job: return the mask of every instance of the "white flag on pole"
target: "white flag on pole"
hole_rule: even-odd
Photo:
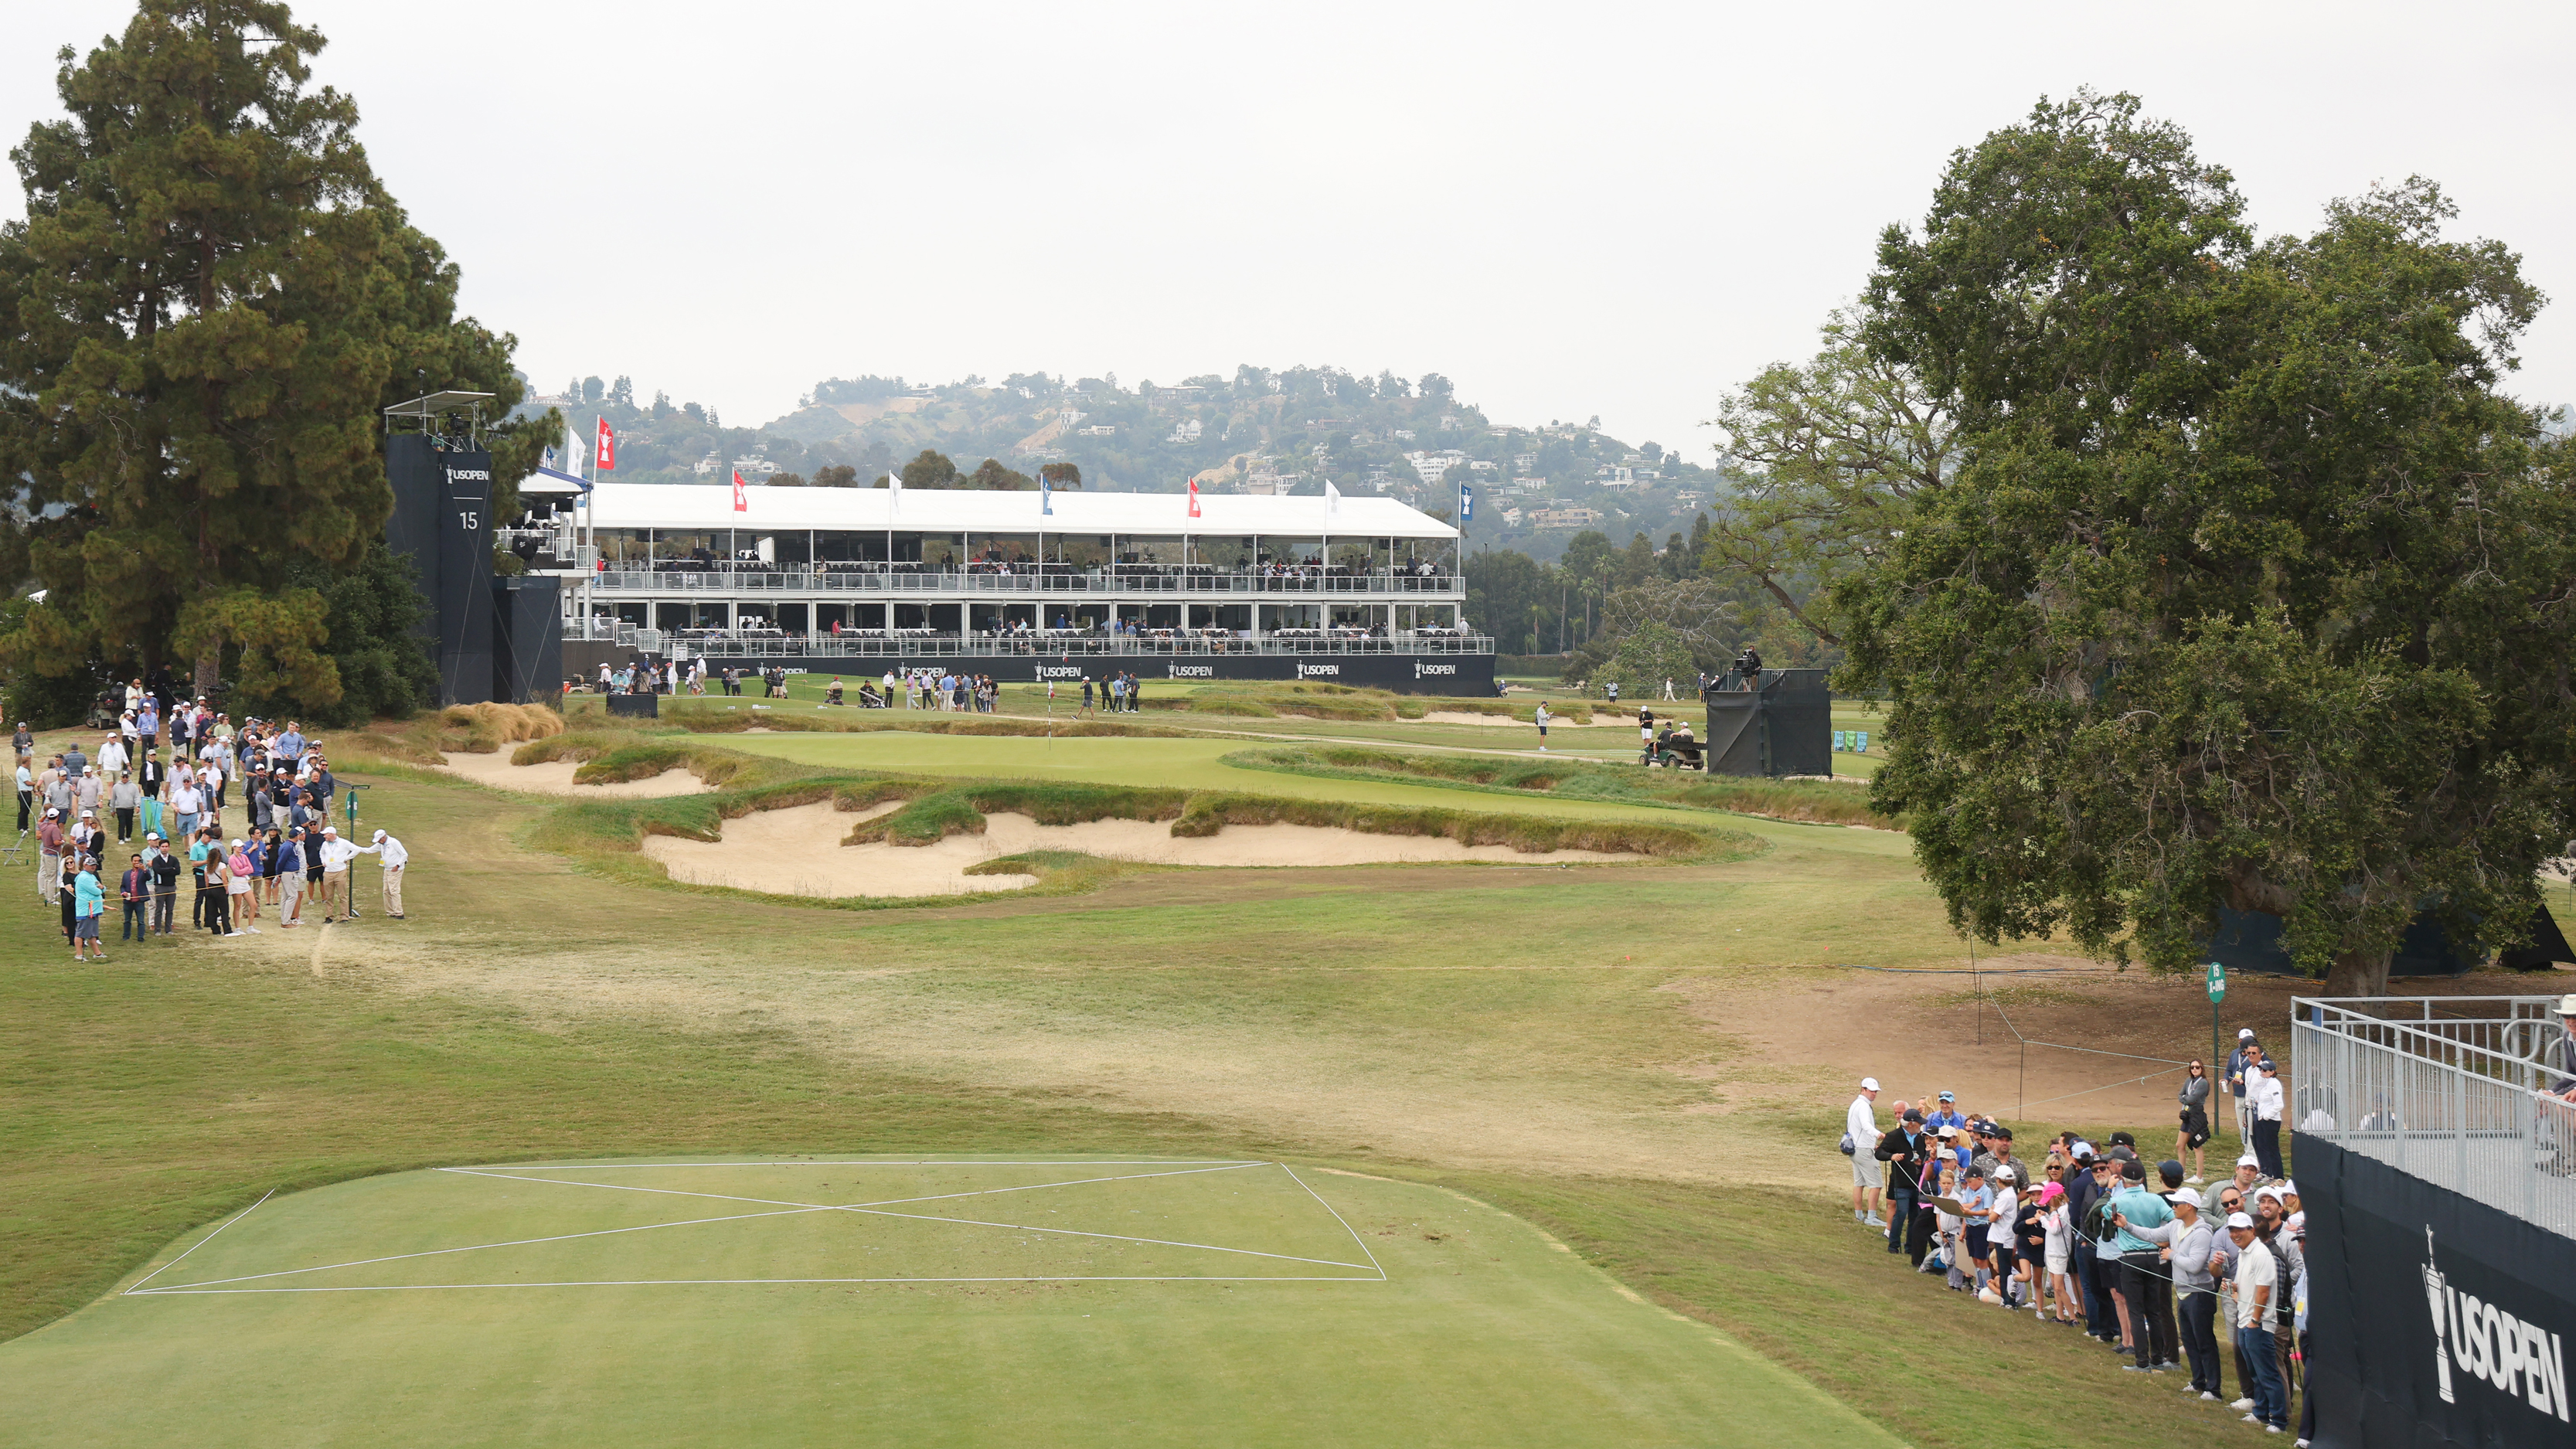
[[[1328,518],[1337,517],[1341,500],[1341,496],[1336,486],[1328,480],[1325,486]]]
[[[889,471],[887,486],[890,493],[889,512],[890,516],[899,511],[900,495],[902,487],[899,473]]]

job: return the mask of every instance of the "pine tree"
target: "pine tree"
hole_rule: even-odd
[[[0,294],[15,300],[14,326],[0,329],[0,471],[25,478],[30,508],[0,543],[0,565],[43,585],[47,598],[0,638],[0,663],[50,673],[92,653],[153,667],[173,656],[193,662],[197,692],[214,693],[229,648],[246,683],[321,705],[340,696],[321,592],[287,578],[298,561],[337,571],[357,565],[392,507],[377,441],[386,402],[448,387],[493,392],[496,416],[523,395],[508,362],[515,341],[453,316],[456,270],[381,189],[353,135],[358,113],[349,96],[310,85],[310,61],[325,41],[271,0],[145,0],[123,34],[80,60],[62,50],[57,86],[68,117],[35,125],[13,156],[25,191],[27,220],[0,229]],[[534,457],[534,435],[502,439],[496,474]]]

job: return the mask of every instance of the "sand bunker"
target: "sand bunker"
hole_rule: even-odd
[[[1173,837],[1168,822],[1105,820],[1070,826],[1043,826],[1023,814],[991,814],[982,836],[953,836],[928,847],[840,844],[857,822],[901,807],[893,802],[860,814],[838,812],[825,802],[729,819],[718,843],[652,835],[643,842],[644,854],[664,864],[672,880],[780,894],[831,897],[915,897],[1015,889],[1035,883],[1029,875],[966,875],[966,869],[995,858],[1035,850],[1062,850],[1143,863],[1227,867],[1311,867],[1377,863],[1483,861],[1523,864],[1634,861],[1640,856],[1575,850],[1525,854],[1503,845],[1467,846],[1445,838],[1379,835],[1337,828],[1279,825],[1229,827],[1212,837]]]
[[[508,751],[489,754],[449,753],[439,769],[482,784],[515,791],[585,798],[634,797],[659,797],[707,792],[713,788],[684,768],[674,768],[649,779],[603,784],[575,784],[573,777],[579,766],[575,761],[561,760],[521,766],[511,763]]]

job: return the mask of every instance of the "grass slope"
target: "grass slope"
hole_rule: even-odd
[[[1737,1344],[1622,1293],[1526,1223],[1435,1187],[1309,1170],[1306,1180],[1348,1228],[1277,1167],[1049,1189],[1015,1185],[1153,1170],[1140,1164],[870,1174],[871,1164],[816,1164],[793,1171],[584,1171],[490,1180],[435,1173],[368,1179],[265,1204],[151,1286],[214,1279],[337,1255],[493,1241],[493,1235],[612,1231],[616,1236],[426,1258],[282,1280],[299,1285],[567,1281],[566,1274],[653,1277],[1037,1275],[1042,1281],[718,1284],[116,1296],[1,1351],[0,1410],[22,1442],[170,1442],[253,1445],[332,1440],[367,1422],[377,1437],[436,1444],[835,1443],[1688,1445],[1717,1421],[1783,1445],[1895,1444],[1894,1437]],[[1116,1241],[846,1213],[793,1214],[656,1230],[653,1223],[754,1209],[718,1198],[650,1199],[527,1178],[542,1176],[779,1201],[866,1199],[1014,1184],[1003,1196],[903,1205],[902,1211],[1204,1241],[1383,1265],[1385,1273]],[[1078,1281],[1103,1272],[1148,1281]]]
[[[553,1384],[598,1389],[591,1324],[561,1353],[545,1319],[489,1305],[475,1341],[416,1376],[383,1323],[332,1318],[312,1333],[229,1299],[194,1300],[200,1333],[141,1353],[123,1298],[75,1311],[261,1196],[445,1164],[667,1153],[1262,1155],[1456,1187],[1532,1220],[1643,1294],[1823,1383],[1874,1425],[1925,1446],[2063,1443],[2066,1423],[2117,1423],[2122,1443],[2197,1447],[2230,1430],[2061,1334],[1970,1307],[1887,1263],[1825,1193],[1741,1186],[1754,1173],[1838,1164],[1823,1133],[1849,1088],[1743,1049],[1725,1019],[1688,1011],[1691,985],[1834,1011],[1818,961],[1950,966],[1959,953],[1896,835],[1747,821],[1775,849],[1755,859],[1653,870],[1164,871],[1112,882],[1097,894],[860,916],[616,879],[531,840],[571,812],[399,767],[356,768],[366,824],[391,827],[413,848],[410,922],[140,948],[113,941],[106,964],[72,965],[22,874],[0,912],[0,1334],[13,1442],[323,1441],[505,1438],[551,1415]],[[797,1301],[765,1289],[754,1303],[630,1312],[620,1330],[687,1384],[682,1347],[724,1360],[744,1392],[711,1402],[629,1382],[665,1416],[630,1439],[754,1442],[791,1421],[851,1437],[880,1416],[930,1442],[1004,1426],[1040,1439],[1107,1429],[1039,1423],[1010,1368],[1019,1349],[1081,1376],[1045,1403],[1146,1405],[1202,1391],[1177,1374],[1146,1394],[1173,1345],[1134,1325],[1079,1345],[1035,1302],[971,1293],[900,1297],[883,1311],[925,1326],[872,1338],[854,1296]],[[1223,741],[1020,741],[922,737],[730,737],[781,771],[727,787],[796,789],[787,748],[917,749],[931,774],[1039,776],[995,763],[1088,749],[1095,783],[1221,789]],[[1653,1324],[1536,1279],[1509,1318],[1471,1326],[1541,1369],[1552,1341],[1625,1342],[1626,1372],[1664,1373],[1705,1340],[1656,1348]],[[1375,1383],[1366,1348],[1420,1349],[1321,1317],[1298,1339],[1239,1334],[1224,1371],[1237,1398],[1274,1402],[1265,1365],[1322,1362],[1324,1383]],[[1852,1438],[1797,1388],[1749,1373],[1717,1412],[1666,1399],[1706,1439],[1811,1442],[1793,1428],[1735,1433],[1768,1396],[1830,1443]],[[199,1355],[301,1421],[248,1426],[158,1395],[156,1376],[189,1376]],[[1343,784],[1341,799],[1493,808],[1494,799],[1446,788]],[[1533,798],[1510,806],[1545,818],[1670,820],[1671,811]],[[1804,1109],[1733,1112],[1725,1096],[1779,1082]],[[926,1367],[879,1363],[916,1338],[958,1351]],[[856,1394],[860,1371],[902,1384],[901,1400]],[[1416,1359],[1404,1379],[1439,1388],[1441,1364]]]

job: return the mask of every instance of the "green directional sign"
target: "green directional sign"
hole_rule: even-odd
[[[2223,964],[2213,960],[2207,967],[2207,992],[2210,1000],[2215,1004],[2222,1001],[2226,993],[2226,973]]]

